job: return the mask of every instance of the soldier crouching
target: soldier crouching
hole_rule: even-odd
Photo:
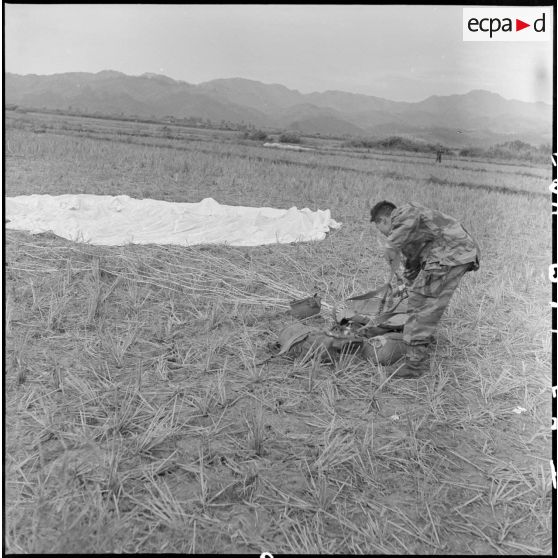
[[[479,268],[480,250],[477,243],[459,222],[437,210],[430,209],[415,203],[410,203],[397,207],[389,201],[382,201],[371,207],[370,218],[380,232],[387,237],[385,255],[391,267],[390,282],[396,272],[402,254],[405,264],[404,279],[408,286],[408,318],[403,331],[403,338],[407,348],[404,366],[393,375],[398,378],[417,378],[430,368],[429,345],[433,342],[436,328],[459,282],[465,273]]]

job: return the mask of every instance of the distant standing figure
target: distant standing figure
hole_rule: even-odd
[[[442,155],[443,151],[442,149],[438,149],[436,152],[436,162],[439,163],[437,162],[441,163],[442,161]]]

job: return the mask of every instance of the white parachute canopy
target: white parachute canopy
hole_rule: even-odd
[[[235,246],[253,246],[267,244],[322,240],[330,229],[340,228],[341,224],[332,219],[329,209],[313,211],[306,208],[300,210],[294,207],[287,210],[264,207],[249,207],[221,205],[211,198],[207,198],[198,203],[179,203],[148,199],[135,199],[125,195],[108,196],[80,194],[76,195],[37,195],[6,197],[5,209],[7,229],[25,230],[35,234],[50,231],[59,236],[74,241],[100,245],[153,244],[174,244],[186,246],[202,244],[227,244]]]

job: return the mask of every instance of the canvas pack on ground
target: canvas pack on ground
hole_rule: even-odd
[[[309,324],[296,322],[288,325],[279,332],[276,348],[277,352],[272,356],[288,356],[302,359],[303,363],[313,358],[331,362],[338,359],[344,354],[353,354],[358,355],[377,364],[388,365],[395,362],[405,355],[406,347],[403,341],[402,330],[407,318],[406,309],[406,291],[402,289],[394,290],[387,284],[379,289],[348,299],[341,305],[334,309],[335,326],[326,331],[313,327]],[[311,297],[300,302],[310,301]]]

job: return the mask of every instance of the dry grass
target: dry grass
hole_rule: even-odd
[[[545,171],[529,167],[522,176],[514,167],[455,162],[446,169],[405,157],[357,158],[340,153],[300,154],[285,155],[219,141],[158,147],[7,129],[6,195],[41,193],[102,193],[194,202],[210,195],[221,203],[326,208],[345,225],[322,242],[249,248],[144,246],[102,247],[74,244],[52,236],[6,232],[5,511],[6,552],[251,552],[294,553],[551,554],[550,414],[550,346],[547,268],[550,245],[547,201],[539,197],[454,187],[425,179],[430,173],[454,183],[482,176],[482,184],[544,192],[550,180]],[[332,366],[277,359],[258,367],[287,319],[288,299],[320,289],[327,305],[382,283],[386,270],[365,218],[367,199],[417,200],[459,217],[478,238],[484,251],[481,271],[466,276],[441,324],[431,373],[420,380],[386,381],[391,372],[348,358]]]

